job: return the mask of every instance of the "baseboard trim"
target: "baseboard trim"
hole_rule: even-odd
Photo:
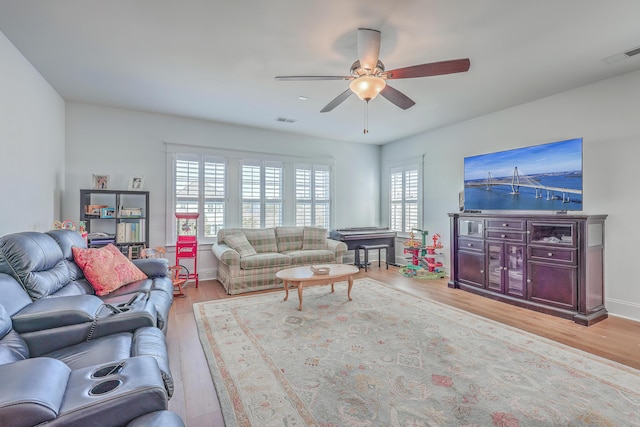
[[[640,321],[640,304],[612,298],[605,298],[605,306],[610,315],[624,318],[635,321]]]

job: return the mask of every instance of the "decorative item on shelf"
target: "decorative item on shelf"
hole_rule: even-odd
[[[129,184],[128,189],[134,191],[142,190],[144,187],[144,176],[132,176],[129,181]]]
[[[93,189],[98,190],[107,190],[109,187],[109,182],[110,178],[109,175],[103,175],[93,174]]]
[[[100,218],[115,218],[115,208],[109,207],[102,207],[100,211]]]
[[[74,222],[71,220],[66,220],[62,222],[62,224],[61,228],[64,229],[75,231],[76,230],[76,226]]]
[[[86,205],[85,208],[85,215],[89,216],[93,216],[100,217],[103,208],[108,208],[108,205]]]
[[[85,242],[86,243],[88,243],[88,233],[86,229],[86,225],[85,221],[79,221],[78,224],[78,230],[77,230],[81,235]]]
[[[52,226],[52,230],[58,230],[62,229],[62,222],[58,220],[57,220],[53,222]]]
[[[143,209],[138,207],[122,207],[122,205],[119,209],[119,215],[117,215],[121,218],[138,218],[143,216]]]
[[[314,275],[324,275],[329,274],[330,270],[330,267],[326,266],[320,266],[316,267],[314,266],[310,266],[310,268]]]

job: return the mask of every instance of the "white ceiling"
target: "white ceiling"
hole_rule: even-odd
[[[530,101],[640,68],[640,55],[610,65],[603,58],[640,46],[640,0],[161,0],[0,0],[0,29],[64,99],[291,132],[339,140],[380,144]],[[318,111],[349,86],[347,81],[276,82],[275,75],[348,75],[351,64],[357,59],[356,30],[360,27],[379,29],[383,33],[380,57],[388,70],[417,64],[468,57],[472,61],[469,73],[388,82],[414,100],[417,104],[404,112],[380,96],[369,105],[369,134],[363,135],[363,102],[353,96],[328,114]],[[293,118],[295,123],[279,123],[275,117]]]

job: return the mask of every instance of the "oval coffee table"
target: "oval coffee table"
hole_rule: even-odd
[[[283,281],[285,292],[285,302],[288,298],[290,284],[298,288],[299,304],[299,310],[302,311],[303,295],[303,288],[307,286],[331,284],[331,292],[334,292],[334,283],[344,280],[348,280],[348,301],[352,300],[350,295],[353,283],[353,275],[359,272],[359,268],[353,265],[339,264],[325,264],[321,265],[314,265],[314,267],[330,267],[329,274],[314,274],[309,265],[284,269],[277,272],[275,276]]]

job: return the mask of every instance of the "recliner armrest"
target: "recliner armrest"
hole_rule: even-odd
[[[38,425],[55,419],[59,414],[71,372],[70,368],[59,360],[48,358],[34,358],[3,365],[0,365],[0,409],[0,424],[18,427],[23,427]],[[2,420],[6,421],[10,424],[4,424]]]
[[[168,264],[168,260],[163,258],[145,258],[141,259],[136,259],[132,261],[138,268],[150,278],[165,277],[169,276]]]
[[[167,409],[168,397],[155,358],[147,356],[137,356],[109,364],[79,369],[72,371],[69,378],[66,392],[57,419],[50,424],[54,426],[81,426],[98,425],[106,427],[122,426],[145,414]]]
[[[56,297],[37,300],[27,306],[12,316],[13,326],[18,333],[25,333],[90,322],[95,318],[96,313],[103,304],[101,299],[93,295],[75,295],[77,296]]]

